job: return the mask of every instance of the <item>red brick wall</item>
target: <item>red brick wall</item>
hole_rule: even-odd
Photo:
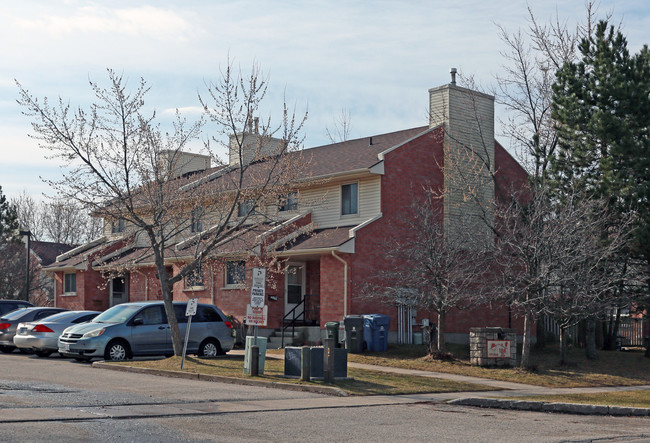
[[[386,267],[385,251],[392,240],[410,236],[408,227],[403,221],[411,211],[411,202],[423,198],[427,189],[441,189],[443,185],[443,171],[442,131],[433,131],[406,144],[385,155],[385,174],[382,178],[382,218],[357,231],[354,254],[349,255],[341,254],[349,262],[350,294],[349,314],[381,313],[391,316],[391,330],[397,330],[397,307],[392,303],[382,302],[369,297],[361,291],[365,283],[375,278],[378,270]],[[454,310],[447,315],[447,333],[467,333],[470,327],[481,326],[495,326],[508,327],[510,323],[522,332],[522,320],[512,315],[509,323],[508,306],[479,307],[471,310]],[[495,162],[501,187],[511,189],[510,184],[519,187],[526,183],[527,177],[525,172],[500,145],[495,144]],[[342,294],[342,290],[338,287],[329,291],[326,303],[321,295],[321,324],[331,320],[342,320],[342,295],[337,303],[335,299],[337,289]],[[321,263],[321,294],[325,293],[325,288],[336,287],[342,279],[341,267],[324,258]],[[417,322],[426,317],[437,322],[437,314],[429,312],[418,312]],[[336,282],[330,283],[325,281],[333,277]]]

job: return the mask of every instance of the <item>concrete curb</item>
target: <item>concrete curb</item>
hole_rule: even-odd
[[[102,369],[107,369],[117,371],[148,374],[152,375],[203,381],[215,382],[280,389],[294,391],[301,391],[333,396],[345,397],[349,395],[344,391],[335,387],[294,384],[258,379],[221,376],[178,371],[170,371],[111,364],[100,361],[92,363],[92,367]]]
[[[502,409],[523,410],[542,412],[563,413],[586,415],[605,415],[650,417],[650,408],[642,408],[611,406],[553,402],[507,400],[483,398],[462,398],[448,401],[448,404],[477,407]]]

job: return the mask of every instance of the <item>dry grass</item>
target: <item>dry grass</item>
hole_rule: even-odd
[[[549,348],[541,351],[535,350],[531,356],[532,370],[508,369],[494,369],[477,367],[469,365],[469,352],[466,346],[452,346],[451,350],[458,359],[450,362],[427,359],[424,346],[391,346],[387,352],[378,353],[352,354],[348,356],[349,361],[354,362],[465,375],[549,387],[627,386],[650,384],[650,359],[644,357],[642,352],[631,352],[601,351],[599,361],[586,360],[583,349],[570,349],[569,360],[573,363],[567,366],[559,366],[557,349]]]
[[[614,406],[633,407],[650,408],[650,390],[640,390],[638,391],[621,391],[602,393],[578,394],[551,395],[539,396],[515,397],[505,397],[512,399],[537,401],[588,404]]]
[[[333,385],[352,395],[403,394],[494,390],[485,386],[444,380],[426,377],[411,376],[377,371],[372,371],[348,368],[348,376],[352,379],[344,380],[336,380]],[[198,373],[230,377],[249,378],[243,371],[244,357],[232,355],[211,359],[202,359],[187,357],[185,361],[183,372]],[[284,377],[284,360],[266,358],[264,373],[259,379],[276,382],[300,384],[299,380]],[[130,366],[172,371],[180,371],[181,360],[178,356],[162,360],[134,361],[113,364],[121,364]],[[309,383],[316,385],[324,385],[323,381],[315,380]]]

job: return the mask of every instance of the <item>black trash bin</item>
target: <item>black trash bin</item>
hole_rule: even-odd
[[[339,328],[340,322],[332,321],[334,322],[328,322],[325,324],[326,332],[326,338],[330,339],[334,339],[335,346],[339,346]]]
[[[362,353],[364,340],[363,330],[364,320],[363,316],[359,315],[349,315],[344,318],[345,336],[345,345],[350,353]]]

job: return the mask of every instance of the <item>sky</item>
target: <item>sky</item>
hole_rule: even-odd
[[[108,67],[123,75],[134,88],[142,77],[152,86],[146,102],[164,120],[178,109],[190,120],[198,117],[198,95],[206,93],[206,84],[217,79],[229,59],[247,73],[255,62],[269,77],[269,92],[261,113],[278,120],[281,116],[283,98],[299,112],[310,112],[304,132],[306,148],[328,143],[326,128],[333,130],[343,108],[350,114],[350,139],[427,125],[428,89],[449,82],[449,68],[454,67],[489,91],[504,62],[497,24],[513,32],[527,27],[527,2],[518,0],[463,0],[449,1],[415,0],[371,1],[339,0],[315,1],[197,0],[122,0],[100,1],[62,0],[0,1],[0,151],[0,185],[4,194],[11,198],[24,192],[38,199],[52,193],[41,178],[60,179],[60,160],[47,159],[47,152],[29,137],[32,122],[20,112],[16,81],[36,97],[62,98],[74,106],[87,106],[93,98],[89,80],[106,85]],[[633,53],[650,41],[650,3],[646,0],[600,0],[599,15],[611,12],[614,22],[620,23]],[[538,20],[548,22],[558,17],[572,27],[585,17],[585,0],[539,1],[529,2]],[[206,126],[203,136],[215,135]]]

